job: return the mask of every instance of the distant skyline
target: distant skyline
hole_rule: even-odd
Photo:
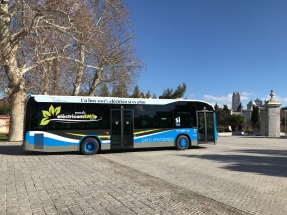
[[[185,81],[187,85],[187,90],[183,98],[203,100],[213,104],[217,103],[221,106],[227,103],[231,108],[232,100],[232,94],[235,90],[240,93],[242,104],[245,108],[249,101],[258,98],[264,101],[270,99],[270,91],[274,90],[277,99],[282,103],[282,107],[287,105],[287,91],[286,87],[287,69],[287,1],[249,0],[232,1],[228,0],[204,0],[200,1],[186,0],[123,0],[131,12],[131,18],[136,38],[135,42],[139,56],[143,58],[146,64],[146,70],[142,72],[137,82],[140,90],[145,93],[150,90],[151,94],[155,93],[157,97],[162,94],[163,90],[169,87],[174,89]]]

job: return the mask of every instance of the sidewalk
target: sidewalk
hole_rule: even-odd
[[[104,158],[100,155],[90,156],[85,156],[72,153],[50,154],[30,152],[24,152],[20,146],[20,143],[2,143],[0,145],[0,214],[8,215],[25,214],[98,214],[215,214],[246,214],[246,213],[183,188],[122,165],[116,163]]]

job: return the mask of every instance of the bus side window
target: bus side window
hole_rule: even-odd
[[[160,105],[154,105],[154,118],[155,128],[173,128],[174,126],[173,120],[174,121],[173,117],[173,113],[174,105],[173,104],[169,104],[167,105],[162,106]]]
[[[153,126],[153,114],[152,116],[153,110],[153,106],[151,105],[135,105],[134,110],[134,125],[135,129],[152,128]]]
[[[176,106],[174,111],[175,121],[174,119],[175,127],[182,128],[189,128],[196,127],[196,120],[195,122],[196,117],[196,113],[195,106],[177,105]]]

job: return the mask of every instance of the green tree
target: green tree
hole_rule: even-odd
[[[150,91],[149,89],[145,96],[146,98],[150,98],[151,96]]]
[[[216,112],[216,118],[217,126],[220,127],[226,127],[228,124],[228,118],[229,114],[224,111],[223,109],[218,106],[219,107],[215,110]]]
[[[185,92],[186,92],[186,88],[187,88],[185,83],[183,83],[181,87],[181,85],[178,85],[177,89],[175,90],[173,94],[173,98],[176,98],[174,99],[178,98],[182,98]]]
[[[4,105],[0,106],[0,115],[8,115],[9,113],[9,105]]]
[[[159,96],[160,99],[171,99],[172,98],[173,90],[173,89],[168,88],[164,90],[162,96]]]
[[[152,99],[156,99],[157,98],[155,93],[153,93]]]
[[[232,126],[234,132],[236,127],[237,129],[238,125],[241,125],[241,127],[244,123],[244,117],[240,115],[229,115],[227,119],[229,124]]]
[[[125,98],[129,97],[128,92],[127,86],[123,83],[122,83],[118,85],[114,85],[112,89],[112,93],[111,96],[114,97],[118,97]]]
[[[108,88],[106,84],[102,84],[102,85],[99,90],[98,96],[105,97],[109,97],[110,95],[109,89]]]
[[[179,85],[176,89],[176,90],[171,89],[173,88],[168,88],[164,90],[162,95],[158,97],[161,99],[175,99],[182,98],[184,94],[186,91],[186,85],[184,82],[181,87],[181,85]]]
[[[225,114],[229,115],[230,110],[229,109],[227,105],[223,105],[223,110],[225,113]]]
[[[131,96],[133,98],[140,98],[140,93],[138,85],[137,84],[134,88],[133,93]]]
[[[260,118],[259,111],[259,107],[254,105],[253,108],[252,115],[251,113],[251,118],[252,126],[255,128],[259,129],[260,127]]]

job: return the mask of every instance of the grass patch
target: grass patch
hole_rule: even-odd
[[[8,135],[2,134],[0,134],[0,141],[2,142],[3,141],[7,141],[8,139]]]

